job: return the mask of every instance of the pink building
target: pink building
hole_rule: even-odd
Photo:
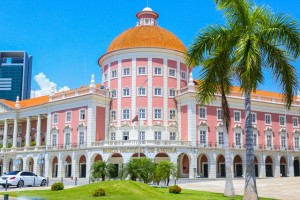
[[[151,158],[156,162],[168,160],[177,164],[180,171],[180,176],[189,178],[204,177],[212,178],[225,177],[225,162],[223,146],[223,129],[220,98],[208,105],[200,106],[195,99],[195,86],[200,83],[192,79],[191,70],[186,67],[184,60],[186,49],[182,42],[172,33],[158,26],[157,20],[160,15],[147,7],[136,15],[138,19],[136,26],[125,31],[114,39],[103,56],[99,57],[99,64],[103,72],[103,85],[95,84],[93,75],[89,86],[55,94],[52,88],[51,95],[13,102],[0,99],[0,142],[1,146],[0,173],[13,170],[29,170],[50,178],[71,177],[87,178],[92,163],[98,160],[104,160],[115,164],[118,170],[121,165],[138,156]],[[286,110],[280,94],[264,91],[257,91],[252,97],[252,115],[255,149],[256,176],[261,177],[300,176],[299,164],[299,104],[295,101],[290,110]],[[245,165],[244,98],[238,87],[233,87],[231,93],[228,97],[232,118],[229,138],[234,176],[239,177],[244,174]]]

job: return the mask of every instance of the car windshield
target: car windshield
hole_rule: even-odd
[[[13,172],[9,172],[5,175],[16,175],[20,172],[18,171],[11,171]]]

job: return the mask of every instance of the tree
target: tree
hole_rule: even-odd
[[[160,180],[166,180],[166,184],[167,186],[169,185],[170,177],[171,175],[175,176],[176,171],[176,167],[172,162],[168,161],[162,161],[158,164],[157,168],[158,176],[160,176]]]
[[[225,47],[229,53],[223,59],[228,60],[232,60],[231,70],[235,73],[240,83],[241,89],[244,93],[245,99],[245,109],[246,113],[245,118],[246,148],[246,169],[244,199],[258,199],[256,184],[254,158],[253,135],[251,115],[251,93],[256,91],[258,85],[264,83],[263,70],[266,69],[273,73],[275,79],[279,84],[283,92],[283,100],[287,108],[290,108],[293,99],[293,95],[296,93],[298,85],[297,77],[295,69],[290,62],[297,59],[300,53],[300,29],[296,20],[285,14],[274,14],[270,9],[265,6],[258,6],[249,0],[214,0],[219,10],[223,11],[226,22],[225,27],[220,27],[217,32],[212,26],[212,33],[202,39],[207,41],[202,46],[198,46],[196,58],[200,60],[205,60],[208,55],[205,53],[210,53],[219,47],[224,48],[222,44],[226,41]]]
[[[97,178],[101,178],[104,182],[106,177],[111,177],[115,172],[115,166],[113,164],[106,162],[102,161],[98,161],[94,163],[93,164],[91,168],[91,174],[92,178],[96,179]]]
[[[230,39],[228,35],[230,32],[230,28],[223,26],[216,25],[214,26],[210,26],[202,30],[191,47],[188,52],[187,64],[191,67],[197,65],[201,65],[203,66],[200,73],[200,79],[201,81],[197,87],[196,92],[196,99],[202,106],[210,103],[216,98],[218,94],[221,94],[221,102],[223,126],[224,149],[225,153],[226,181],[224,195],[227,196],[235,196],[235,192],[233,184],[232,161],[230,153],[230,147],[228,139],[228,129],[230,125],[231,118],[230,114],[229,105],[226,97],[229,93],[232,85],[232,60],[230,57]],[[217,38],[220,36],[224,37],[221,39]]]
[[[141,172],[140,161],[141,163],[140,159],[134,159],[130,160],[127,164],[126,162],[126,165],[124,169],[124,175],[125,177],[129,176],[130,180],[136,181],[138,177],[139,179],[140,177]]]
[[[143,182],[147,184],[148,183],[152,181],[153,180],[154,172],[154,166],[155,168],[153,161],[149,158],[140,158],[140,172],[139,176]]]

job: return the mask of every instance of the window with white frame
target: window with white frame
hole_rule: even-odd
[[[176,140],[176,132],[170,132],[170,140],[172,141]]]
[[[116,133],[115,132],[111,132],[110,137],[111,135],[110,139],[111,141],[115,141],[116,139]]]
[[[217,119],[218,121],[223,120],[222,111],[222,109],[217,109]]]
[[[123,112],[123,120],[127,120],[131,118],[130,117],[129,109],[124,109]]]
[[[181,78],[182,80],[186,80],[186,72],[185,71],[181,71]]]
[[[155,67],[154,70],[154,75],[162,75],[162,68],[160,67]]]
[[[299,146],[299,136],[295,136],[294,138],[294,142],[295,148],[297,148],[298,150]]]
[[[144,87],[139,87],[138,90],[138,96],[146,96],[146,88]]]
[[[160,88],[154,88],[154,96],[162,96],[162,89]]]
[[[144,25],[150,25],[150,18],[145,18],[144,21]]]
[[[84,145],[85,141],[85,132],[84,131],[80,131],[79,134],[79,145]]]
[[[146,67],[138,67],[138,75],[145,75],[146,73]]]
[[[206,107],[200,107],[199,112],[199,118],[202,119],[206,119]]]
[[[286,148],[286,136],[285,135],[281,135],[281,148]]]
[[[161,109],[155,109],[154,112],[154,119],[161,119],[162,117],[162,113]]]
[[[175,97],[176,93],[175,89],[170,89],[169,92],[169,96],[171,97]]]
[[[130,76],[130,68],[123,68],[123,76]]]
[[[285,117],[286,116],[279,116],[279,120],[280,126],[285,126],[285,120],[286,122]]]
[[[85,120],[86,116],[86,112],[85,114],[86,110],[84,109],[80,109],[80,120]]]
[[[200,138],[200,144],[206,144],[206,131],[204,130],[200,130],[200,135],[199,140]]]
[[[271,115],[269,114],[265,114],[265,124],[267,125],[271,125]]]
[[[154,139],[157,140],[161,140],[161,131],[155,131],[154,135]]]
[[[144,108],[140,108],[139,110],[138,108],[139,118],[139,119],[143,119],[142,120],[146,119],[146,109]]]
[[[251,120],[252,124],[256,124],[256,113],[251,113]]]
[[[107,74],[104,74],[104,81],[107,81]]]
[[[129,132],[125,131],[127,132],[123,132],[123,140],[129,140]]]
[[[66,122],[71,122],[71,111],[67,111],[66,114]]]
[[[116,111],[112,110],[114,111],[111,111],[111,121],[115,121],[116,119]]]
[[[176,70],[171,68],[169,70],[169,77],[176,77]]]
[[[57,146],[57,134],[53,134],[52,137],[52,146],[55,147]]]
[[[111,92],[111,96],[112,98],[116,98],[117,96],[117,92],[114,88]]]
[[[218,140],[220,145],[223,145],[224,143],[224,133],[222,132],[218,132]]]
[[[57,124],[58,122],[58,115],[59,114],[55,113],[53,115],[53,124]]]
[[[272,136],[273,135],[269,134],[267,136],[267,142],[266,140],[267,144],[267,147],[272,147]]]
[[[68,131],[65,135],[65,146],[70,146],[71,136],[70,138],[71,135]]]
[[[253,133],[253,146],[257,146],[257,134]]]
[[[298,117],[293,117],[293,127],[299,127],[299,122]]]
[[[234,122],[241,122],[241,112],[239,111],[234,111]]]
[[[18,134],[21,134],[22,132],[22,124],[18,124],[17,131]]]
[[[113,70],[111,73],[111,77],[112,79],[117,78],[117,70]]]
[[[143,141],[145,140],[145,131],[141,131],[139,132],[140,134],[140,140]]]
[[[129,88],[123,88],[123,97],[129,97],[130,96],[130,92]]]
[[[242,145],[241,144],[241,133],[235,133],[235,144],[238,146]]]
[[[170,110],[169,113],[169,119],[171,120],[175,120],[176,118],[176,111],[174,110]]]

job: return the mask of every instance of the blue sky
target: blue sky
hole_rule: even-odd
[[[2,1],[0,6],[1,10],[0,15],[0,50],[24,50],[33,56],[33,77],[40,73],[44,73],[47,78],[52,82],[56,83],[58,88],[66,86],[72,88],[76,88],[89,83],[91,73],[95,74],[96,83],[101,81],[101,70],[97,63],[98,58],[105,53],[107,48],[112,40],[123,31],[131,27],[135,26],[137,20],[135,14],[146,6],[146,0],[132,0],[128,1],[120,0],[109,1],[99,0],[91,0],[87,1],[81,0],[72,1],[62,0],[16,0],[12,1]],[[197,33],[200,29],[210,24],[223,23],[223,19],[221,13],[216,10],[213,0],[191,0],[183,1],[165,0],[161,1],[157,0],[149,0],[149,7],[160,14],[158,21],[160,26],[169,30],[179,37],[187,47],[191,44]],[[259,4],[264,4],[268,5],[276,12],[283,12],[291,15],[300,20],[300,0],[255,0]],[[274,91],[280,91],[274,84],[270,75],[266,72],[264,85],[260,86],[260,89]],[[32,90],[40,90],[40,87],[33,78]],[[299,74],[300,71],[300,59],[294,64]],[[194,73],[194,77],[197,78],[198,72],[197,69]]]

